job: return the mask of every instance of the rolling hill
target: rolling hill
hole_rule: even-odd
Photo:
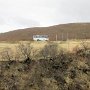
[[[90,39],[90,23],[72,23],[68,24],[64,24],[58,25],[47,27],[41,27],[29,28],[17,30],[12,31],[4,33],[1,33],[0,36],[0,41],[14,41],[25,40],[23,41],[28,40],[33,40],[33,35],[39,35],[37,34],[42,35],[46,35],[44,34],[48,35],[50,40],[53,41],[56,39],[56,35],[57,35],[57,39],[59,40],[63,40],[61,39],[66,40],[67,38],[70,39]]]

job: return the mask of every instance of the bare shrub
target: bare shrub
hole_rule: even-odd
[[[57,44],[51,43],[47,43],[49,44],[45,45],[43,49],[41,50],[40,55],[45,59],[49,58],[53,58],[57,56],[58,53]]]
[[[36,60],[36,59],[40,58],[40,57],[39,53],[40,49],[35,49],[33,48],[31,53],[32,59]]]
[[[73,48],[74,53],[78,56],[89,58],[90,58],[90,48],[88,43],[83,41],[82,41],[80,45],[81,46],[75,46],[77,47]]]
[[[31,60],[31,55],[33,47],[32,47],[31,43],[19,43],[18,48],[17,46],[17,50],[20,55],[22,59],[27,60],[25,59]]]
[[[13,60],[14,56],[13,54],[14,54],[11,48],[4,48],[1,53],[1,58],[4,60],[9,60],[9,61]]]
[[[14,56],[15,60],[15,61],[19,61],[20,59],[20,53],[21,52],[17,51],[17,48]]]
[[[89,49],[89,43],[85,41],[82,41],[81,44],[82,49],[86,50],[85,51]]]

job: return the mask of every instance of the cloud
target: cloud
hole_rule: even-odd
[[[3,18],[0,18],[0,22],[1,20],[4,21],[0,23],[0,32],[4,32],[11,31],[17,29],[21,29],[29,27],[33,27],[40,26],[40,23],[34,20],[24,18],[20,17],[7,17]]]
[[[32,19],[30,19],[22,17],[9,17],[7,21],[6,20],[8,26],[9,25],[13,25],[17,27],[31,27],[40,26],[40,23]]]
[[[15,27],[20,27],[18,28],[26,27],[43,26],[47,26],[57,24],[67,23],[76,22],[90,22],[90,9],[89,11],[90,5],[90,0],[6,0],[8,1],[4,0],[0,0],[0,27],[4,26],[4,25],[12,27],[14,27],[14,29],[16,29]],[[8,30],[5,27],[6,31]],[[3,28],[2,30],[4,30]]]

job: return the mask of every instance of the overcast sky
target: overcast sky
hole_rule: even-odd
[[[59,24],[67,23],[82,22],[90,22],[90,0],[0,0],[0,32],[6,32],[12,30],[23,28],[31,27],[42,26],[49,26]]]

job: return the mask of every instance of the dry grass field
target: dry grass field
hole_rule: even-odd
[[[6,42],[4,41],[0,42],[0,58],[2,61],[2,57],[1,53],[6,50],[8,50],[8,52],[11,48],[11,52],[10,52],[11,54],[13,50],[13,55],[11,56],[15,56],[15,54],[17,58],[17,50],[18,52],[17,48],[21,42],[22,43],[24,44],[27,43],[32,43],[29,45],[31,45],[33,49],[33,53],[35,53],[34,56],[32,53],[32,57],[36,59],[37,58],[39,57],[40,59],[40,56],[38,54],[45,46],[45,45],[49,45],[51,43],[56,44],[58,49],[58,51],[63,50],[66,52],[70,51],[68,52],[74,52],[76,48],[79,48],[83,46],[84,45],[88,47],[90,47],[90,40],[70,40],[66,41],[25,41],[11,42]],[[36,53],[37,55],[35,56]]]
[[[31,41],[30,42],[34,49],[41,49],[42,48],[47,44],[51,42],[57,44],[58,45],[58,49],[63,48],[61,49],[65,49],[71,51],[76,47],[80,47],[82,44],[86,44],[86,45],[90,46],[90,40],[69,40],[67,41],[45,41],[47,42],[41,41]],[[1,41],[0,44],[0,51],[1,51],[5,48],[10,48],[14,50],[18,45],[20,43],[28,43],[29,41],[25,41],[13,42],[9,42]]]

